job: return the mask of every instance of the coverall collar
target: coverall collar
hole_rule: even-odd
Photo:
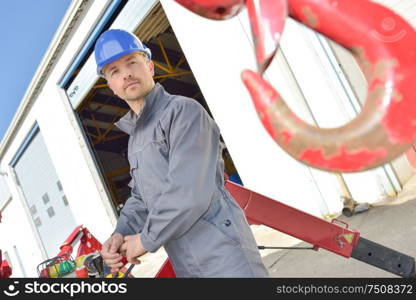
[[[139,121],[147,119],[151,115],[162,107],[166,101],[165,92],[164,87],[157,82],[154,87],[144,99],[144,105],[140,113],[137,116],[131,109],[117,122],[115,124],[119,129],[126,133],[130,135],[133,133],[133,130]]]

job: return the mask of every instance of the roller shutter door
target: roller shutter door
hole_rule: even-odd
[[[59,251],[59,247],[76,226],[75,220],[70,208],[63,189],[55,169],[53,165],[41,133],[38,129],[24,150],[21,154],[19,158],[14,164],[14,168],[16,179],[27,205],[28,210],[48,257],[56,256]]]

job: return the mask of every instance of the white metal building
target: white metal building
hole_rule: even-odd
[[[57,254],[60,245],[76,225],[83,224],[102,242],[110,235],[116,223],[118,211],[128,196],[129,167],[126,158],[127,136],[111,125],[129,109],[124,102],[113,95],[103,80],[96,75],[93,45],[100,33],[108,28],[121,28],[135,33],[152,51],[156,69],[155,80],[163,84],[167,91],[192,97],[206,108],[218,123],[230,156],[226,157],[227,172],[237,171],[246,187],[312,214],[323,217],[340,212],[342,205],[340,195],[350,195],[359,202],[374,202],[400,191],[402,185],[414,174],[414,149],[391,163],[374,170],[352,174],[332,174],[309,168],[296,162],[279,148],[266,133],[257,117],[249,95],[239,76],[243,69],[256,69],[255,59],[247,12],[243,11],[235,18],[221,22],[204,19],[188,11],[172,0],[73,0],[38,69],[0,146],[0,208],[3,218],[0,228],[0,246],[13,269],[13,276],[37,276],[36,267],[40,262]],[[363,76],[351,55],[344,49],[296,22],[288,18],[279,53],[265,75],[288,102],[293,110],[310,123],[325,127],[336,127],[355,117],[364,100],[367,87]],[[378,0],[382,4],[390,7],[416,26],[416,3],[412,0]]]

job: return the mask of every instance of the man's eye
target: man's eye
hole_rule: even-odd
[[[112,76],[118,73],[118,70],[113,70],[112,72],[111,70],[110,76]]]
[[[136,64],[136,61],[132,61],[131,60],[130,65],[132,64]]]

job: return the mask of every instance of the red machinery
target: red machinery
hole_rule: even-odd
[[[49,278],[76,277],[80,278],[99,277],[105,277],[102,259],[100,255],[100,251],[102,247],[101,243],[88,231],[89,230],[81,225],[75,228],[74,230],[61,246],[60,251],[57,256],[43,262],[38,265],[38,275],[42,278]],[[75,258],[72,258],[71,254],[78,243],[79,243]],[[117,275],[118,276],[123,276],[126,271],[126,267],[123,267]],[[123,263],[127,262],[124,258]]]
[[[175,0],[192,11],[207,18],[219,20],[234,17],[245,5],[249,14],[258,67],[258,72],[248,70],[242,71],[242,79],[250,93],[259,116],[266,130],[279,146],[294,158],[310,166],[333,172],[355,172],[370,169],[387,163],[407,150],[416,141],[416,106],[414,102],[415,89],[413,81],[416,76],[416,31],[403,18],[380,4],[367,0],[192,0]],[[287,105],[281,95],[261,77],[277,52],[279,42],[287,15],[343,46],[355,57],[368,83],[367,99],[359,115],[353,120],[339,128],[317,128],[300,119]],[[397,34],[392,35],[389,31],[392,27],[397,28]]]
[[[12,269],[11,268],[6,260],[2,260],[2,252],[0,248],[0,278],[6,278],[10,277],[12,273]],[[0,213],[0,222],[1,224],[2,217],[1,210]]]
[[[0,278],[6,278],[10,277],[12,273],[12,269],[11,268],[8,264],[7,260],[2,260],[2,252],[0,249]]]
[[[416,278],[415,259],[407,255],[375,243],[360,236],[359,232],[348,228],[348,224],[336,219],[330,222],[324,220],[254,192],[230,181],[226,181],[226,187],[243,210],[250,224],[261,224],[302,240],[311,244],[314,250],[321,248],[342,256],[346,258],[353,258],[403,277]],[[83,226],[77,226],[60,248],[61,250],[57,256],[40,264],[38,268],[39,277],[91,277],[106,276],[99,254],[101,243]],[[160,278],[175,277],[175,273],[169,260],[166,260],[155,277]],[[111,277],[121,277],[130,272],[131,268],[127,269],[125,265],[119,273]],[[79,241],[79,245],[75,259],[70,257],[74,247]]]
[[[330,222],[324,220],[264,196],[249,190],[237,184],[227,181],[226,188],[243,209],[250,224],[259,224],[267,226],[309,243],[317,250],[321,248],[342,256],[346,258],[353,258],[403,277],[412,278],[416,278],[415,263],[415,258],[375,243],[360,236],[359,232],[348,228],[348,224],[336,219]],[[172,267],[168,260],[167,260],[159,272],[156,277],[174,277],[174,272]]]

